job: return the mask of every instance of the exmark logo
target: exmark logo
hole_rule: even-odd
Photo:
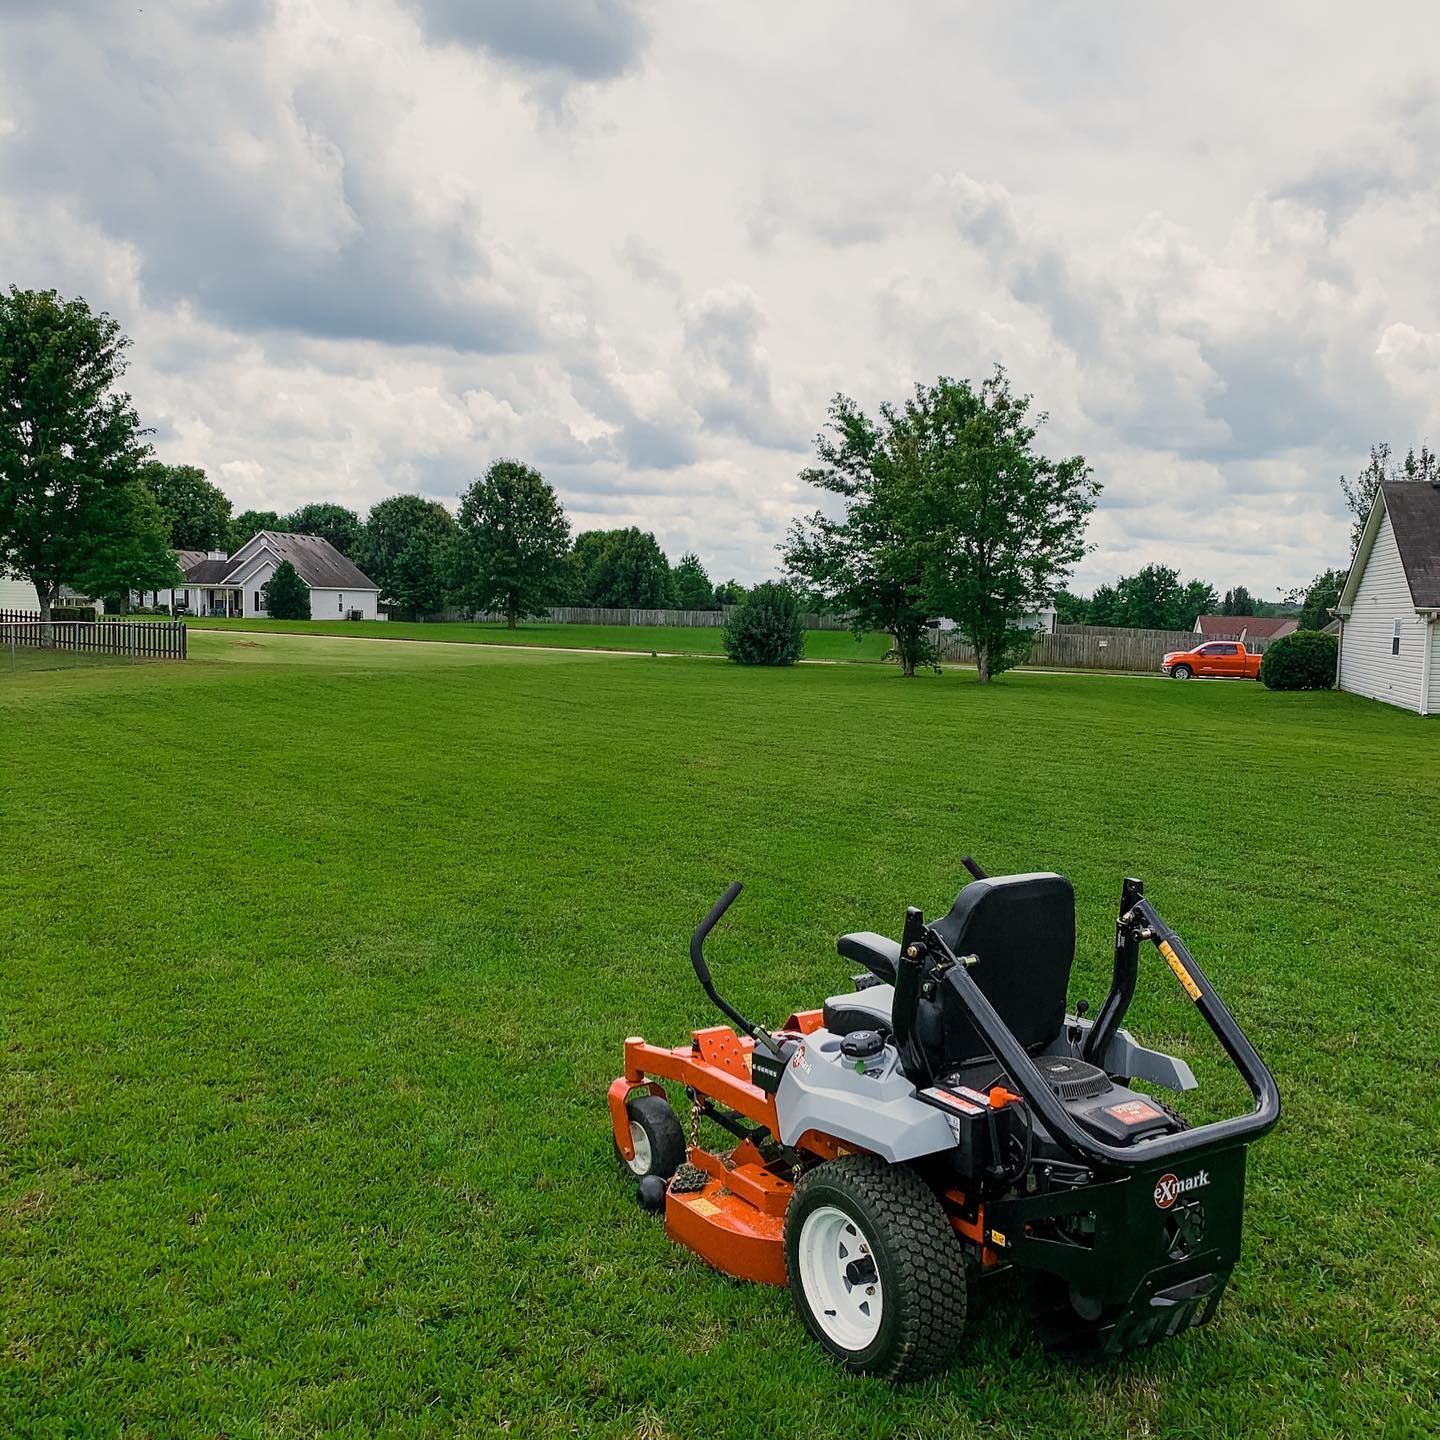
[[[1172,1173],[1166,1173],[1157,1180],[1153,1194],[1156,1206],[1162,1210],[1169,1209],[1179,1196],[1206,1186],[1211,1182],[1207,1171],[1203,1170],[1182,1180]]]

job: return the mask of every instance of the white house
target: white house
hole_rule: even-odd
[[[1342,619],[1337,681],[1341,689],[1397,705],[1424,715],[1440,712],[1440,517],[1440,485],[1414,481],[1383,481],[1369,516],[1348,577],[1334,612]]]
[[[162,605],[173,609],[177,599],[183,597],[184,585],[168,589],[131,592],[130,603],[135,606],[152,608]],[[207,558],[207,552],[199,550],[176,550],[172,552],[183,577],[190,567]],[[224,552],[212,552],[217,555]]]
[[[172,592],[175,601],[194,614],[227,616],[233,618],[262,618],[267,615],[262,589],[282,562],[288,560],[309,589],[312,619],[378,618],[378,587],[323,537],[261,531],[228,558],[218,551],[189,565],[184,572],[184,582]]]
[[[28,612],[39,612],[39,602],[35,586],[27,579],[19,579],[0,572],[0,610]]]

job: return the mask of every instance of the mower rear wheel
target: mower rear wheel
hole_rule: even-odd
[[[626,1160],[616,1147],[617,1158],[629,1174],[638,1180],[653,1175],[667,1182],[686,1158],[687,1147],[683,1129],[669,1101],[660,1095],[642,1095],[628,1101],[626,1105],[631,1139],[635,1151],[633,1159]]]
[[[967,1306],[965,1255],[935,1194],[912,1168],[857,1154],[825,1163],[808,1172],[795,1187],[785,1218],[785,1256],[790,1289],[802,1322],[820,1345],[847,1369],[899,1382],[912,1381],[946,1368],[963,1335]]]

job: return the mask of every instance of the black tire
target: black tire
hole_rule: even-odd
[[[785,1224],[785,1252],[789,1287],[802,1322],[823,1348],[849,1371],[903,1383],[942,1371],[950,1363],[962,1339],[967,1313],[967,1280],[965,1254],[936,1195],[912,1168],[857,1154],[822,1164],[802,1177],[788,1206]],[[853,1349],[830,1334],[811,1308],[800,1251],[808,1217],[817,1216],[817,1225],[832,1222],[836,1209],[855,1221],[854,1253],[871,1256],[881,1304],[879,1330],[868,1343]]]
[[[1193,671],[1188,665],[1180,664],[1172,668],[1172,678],[1183,680],[1191,678]]]
[[[1182,1114],[1166,1103],[1152,1096],[1148,1096],[1149,1101],[1159,1109],[1183,1131],[1193,1128],[1191,1122]]]
[[[649,1149],[648,1158],[637,1152],[640,1168],[623,1157],[615,1145],[616,1156],[626,1174],[637,1180],[652,1174],[667,1182],[686,1158],[687,1146],[683,1129],[669,1101],[664,1096],[642,1095],[628,1101],[626,1107],[632,1126],[638,1126]]]

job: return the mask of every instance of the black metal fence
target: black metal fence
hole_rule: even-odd
[[[55,651],[79,655],[88,654],[140,660],[184,660],[188,657],[186,624],[179,622],[127,622],[108,620],[82,621],[45,621],[35,612],[0,610],[0,646],[19,649]]]

